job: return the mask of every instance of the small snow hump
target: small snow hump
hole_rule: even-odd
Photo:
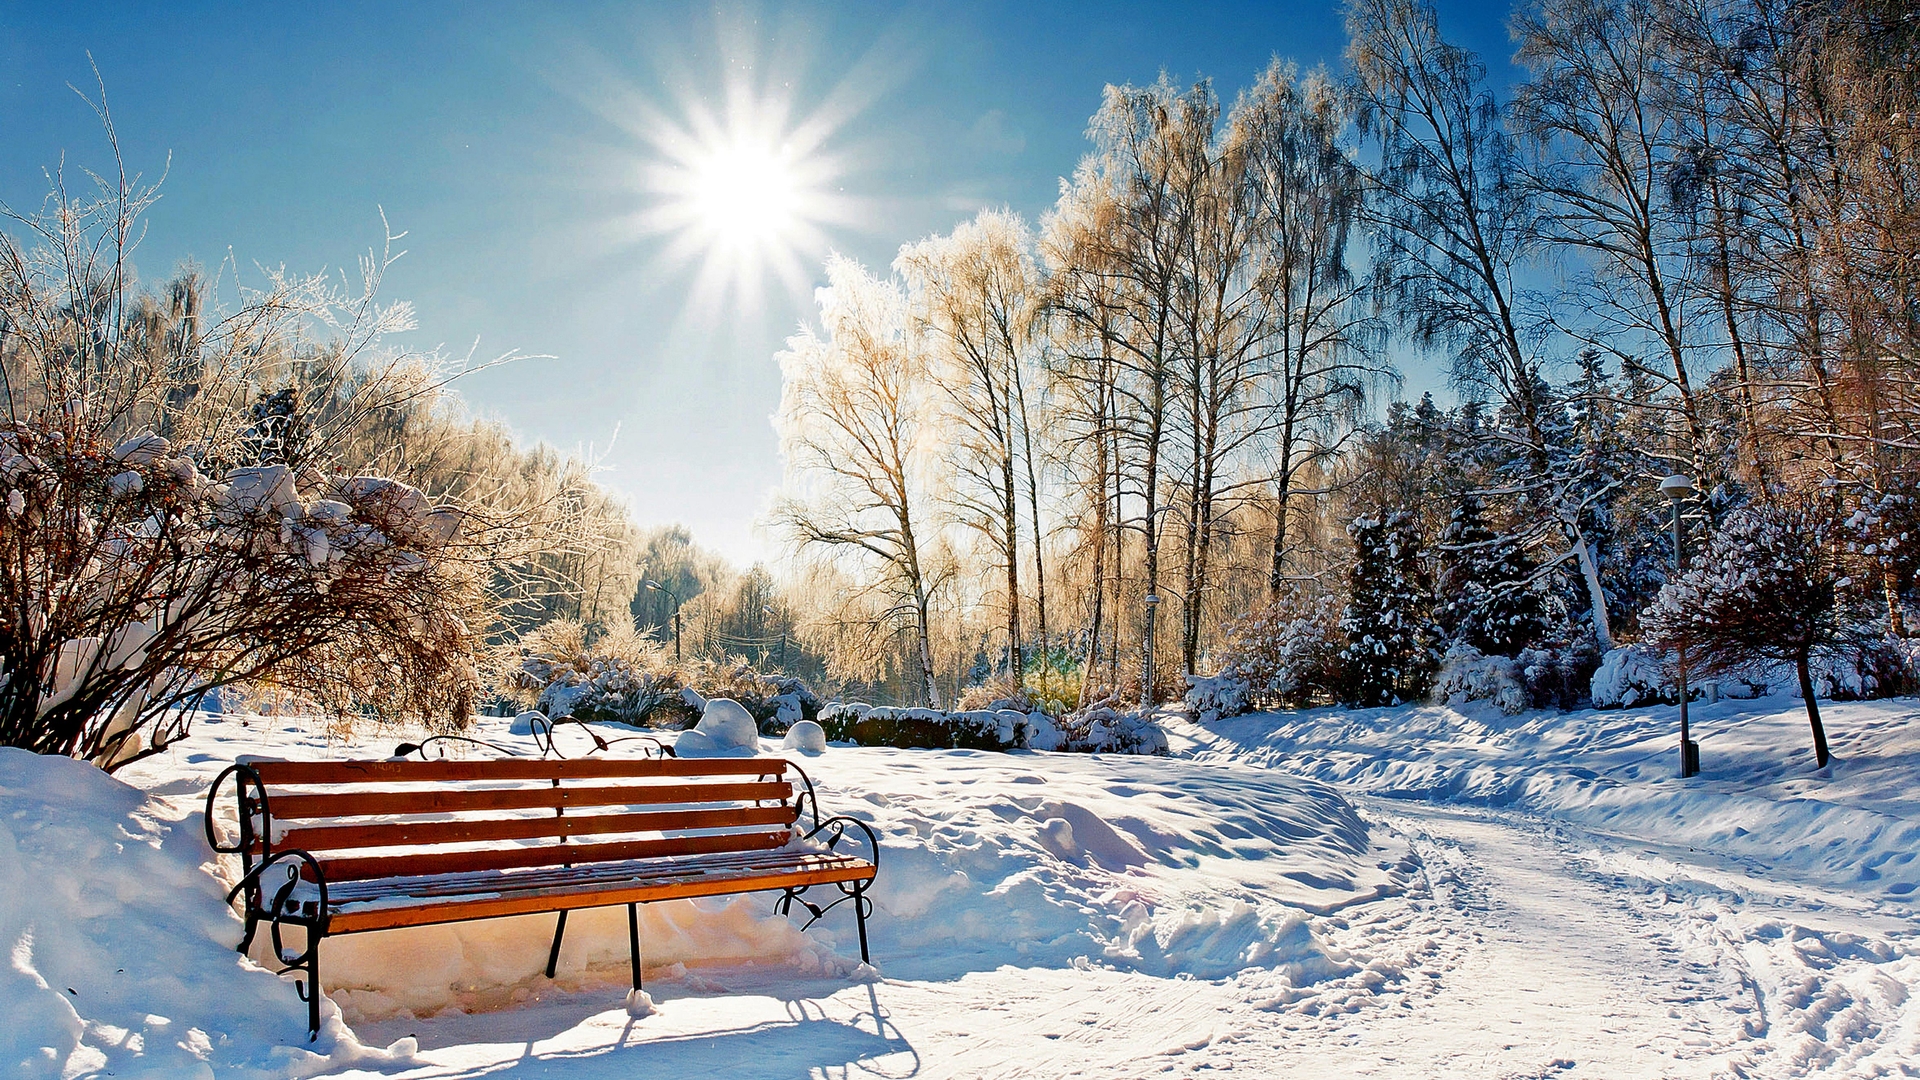
[[[629,1016],[636,1019],[643,1018],[657,1014],[659,1010],[655,1002],[645,990],[635,989],[628,993],[625,1003],[625,1008]]]
[[[801,720],[794,723],[789,729],[783,741],[782,749],[812,755],[823,753],[827,748],[827,742],[823,727],[814,721]]]

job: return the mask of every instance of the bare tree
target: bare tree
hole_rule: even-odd
[[[1364,176],[1341,139],[1349,113],[1335,87],[1319,72],[1301,81],[1292,70],[1275,64],[1234,114],[1247,161],[1245,183],[1261,247],[1257,288],[1263,299],[1266,340],[1258,368],[1263,415],[1259,439],[1271,464],[1265,472],[1272,486],[1274,518],[1266,577],[1267,604],[1279,602],[1285,588],[1290,510],[1303,477],[1318,472],[1338,453],[1357,426],[1370,384],[1392,374],[1374,351],[1383,331],[1349,262],[1349,243],[1363,208]]]
[[[1424,0],[1354,0],[1347,9],[1357,122],[1378,148],[1380,165],[1368,212],[1379,248],[1372,263],[1380,285],[1418,342],[1450,346],[1461,383],[1487,390],[1516,417],[1530,476],[1523,483],[1546,511],[1539,519],[1562,534],[1567,546],[1546,564],[1574,559],[1584,582],[1596,636],[1603,649],[1613,646],[1607,597],[1587,523],[1592,494],[1571,491],[1553,472],[1543,413],[1541,364],[1523,312],[1522,282],[1539,240],[1537,211],[1521,181],[1520,161],[1500,105],[1485,87],[1486,68],[1473,53],[1443,41],[1432,6]]]
[[[902,615],[911,622],[918,690],[927,705],[937,707],[941,700],[935,668],[930,599],[936,582],[928,564],[928,447],[927,357],[912,326],[906,299],[898,285],[875,279],[854,262],[838,256],[828,263],[828,285],[818,291],[822,329],[802,328],[779,357],[785,384],[777,421],[789,472],[789,493],[778,514],[799,544],[872,560],[892,602],[874,612],[874,622],[897,625]]]
[[[1035,329],[1042,289],[1025,224],[1011,213],[987,211],[943,236],[903,247],[895,265],[906,281],[916,323],[929,336],[930,372],[948,407],[956,483],[950,493],[960,522],[987,539],[1003,571],[1010,680],[1019,687],[1024,641],[1021,618],[1021,487],[1024,479],[1030,512],[1027,536],[1033,555],[1039,631],[1043,644],[1046,636],[1045,585],[1028,385],[1037,349]]]

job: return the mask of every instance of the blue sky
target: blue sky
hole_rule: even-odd
[[[704,543],[743,563],[774,554],[778,543],[753,528],[781,475],[770,416],[780,395],[774,354],[812,305],[806,290],[829,246],[882,267],[901,243],[948,229],[980,207],[1005,205],[1037,220],[1085,149],[1084,130],[1105,83],[1210,76],[1228,100],[1274,56],[1337,66],[1344,39],[1333,4],[700,4],[41,4],[0,2],[0,200],[30,208],[44,193],[43,168],[103,165],[107,152],[97,122],[67,84],[93,89],[89,51],[104,78],[128,165],[152,178],[169,171],[136,263],[145,281],[158,281],[184,259],[317,270],[348,266],[382,239],[380,211],[406,236],[382,295],[415,303],[420,326],[405,343],[455,352],[551,354],[473,376],[459,385],[472,407],[562,448],[605,448],[618,430],[601,479],[628,497],[641,523],[685,522]],[[652,129],[718,103],[730,78],[788,104],[791,118],[830,120],[821,153],[836,164],[831,186],[856,212],[798,252],[808,277],[797,290],[771,276],[755,294],[696,295],[696,265],[665,258],[669,236],[637,232],[630,223],[661,197],[639,180],[662,159]],[[1504,6],[1443,5],[1445,32],[1505,69]],[[1439,385],[1431,370],[1410,370],[1410,390]]]

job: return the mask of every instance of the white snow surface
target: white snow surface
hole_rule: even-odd
[[[1693,705],[1704,775],[1677,780],[1673,707],[1506,716],[1491,704],[1259,714],[1203,725],[1169,716],[1172,757],[831,748],[804,760],[826,812],[856,815],[883,837],[867,967],[844,905],[805,934],[760,896],[647,905],[642,924],[648,994],[628,999],[623,912],[576,913],[554,982],[542,973],[553,920],[545,916],[342,937],[324,943],[328,1025],[309,1047],[293,988],[230,951],[239,934],[199,830],[198,801],[216,771],[240,753],[295,757],[384,756],[399,735],[372,731],[356,743],[318,723],[234,716],[202,719],[190,740],[111,779],[85,764],[0,751],[0,930],[13,962],[0,980],[0,1065],[29,1075],[678,1076],[1187,1077],[1231,1069],[1252,1076],[1663,1077],[1887,1076],[1920,1074],[1920,969],[1913,898],[1920,881],[1920,703],[1910,700],[1825,705],[1835,764],[1814,773],[1801,703],[1773,698]],[[503,719],[482,722],[478,737],[532,746]],[[562,731],[563,749],[584,750],[585,735]]]

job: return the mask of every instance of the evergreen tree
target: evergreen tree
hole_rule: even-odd
[[[1468,494],[1457,503],[1438,547],[1435,621],[1446,644],[1465,643],[1487,655],[1513,656],[1545,635],[1543,598],[1530,580],[1533,569],[1514,537],[1497,533],[1486,524],[1479,497]]]
[[[1360,515],[1347,527],[1357,556],[1349,576],[1348,603],[1341,620],[1341,629],[1348,641],[1340,656],[1343,701],[1362,707],[1390,705],[1424,695],[1437,664],[1437,637],[1431,619],[1432,593],[1430,580],[1421,562],[1420,539],[1408,512],[1394,511],[1381,515]]]

